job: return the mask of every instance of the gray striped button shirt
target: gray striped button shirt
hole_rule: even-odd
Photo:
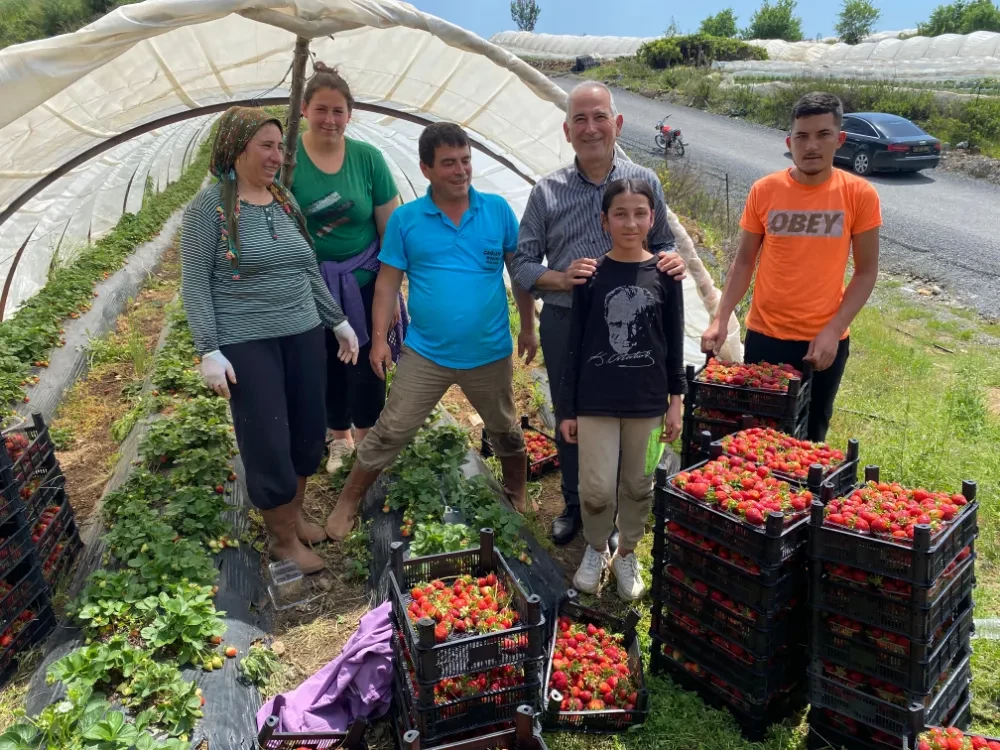
[[[513,279],[522,289],[529,290],[548,304],[568,308],[572,306],[572,292],[539,290],[534,285],[546,270],[565,271],[573,260],[580,258],[600,258],[612,249],[610,236],[603,230],[600,217],[605,184],[618,179],[629,178],[647,181],[652,185],[655,199],[654,223],[648,238],[650,252],[674,251],[675,242],[666,219],[666,208],[661,184],[654,171],[617,156],[608,178],[599,184],[591,181],[579,170],[576,162],[541,178],[531,191],[520,225],[518,248],[512,263]]]
[[[219,184],[214,184],[201,191],[185,210],[181,232],[182,298],[197,352],[204,354],[225,346],[247,341],[296,335],[321,325],[331,328],[347,319],[321,278],[315,253],[302,235],[294,219],[284,213],[276,200],[267,208],[242,202],[239,219],[241,254],[238,280],[233,278],[233,269],[226,255],[228,248],[221,234],[222,221],[217,209],[221,202]],[[272,236],[267,214],[271,214],[276,238]]]

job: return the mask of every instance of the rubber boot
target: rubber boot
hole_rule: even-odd
[[[325,569],[325,563],[322,557],[313,552],[303,545],[296,534],[296,519],[297,511],[293,502],[270,510],[262,510],[261,514],[270,537],[270,555],[277,560],[293,560],[304,574],[312,574]]]
[[[516,511],[523,514],[531,510],[527,496],[527,457],[524,453],[513,456],[500,457],[503,477],[503,487],[506,494]]]
[[[328,536],[322,527],[305,521],[303,514],[304,497],[307,481],[307,477],[299,477],[296,495],[292,502],[296,513],[296,532],[298,537],[303,544],[319,544],[328,541]]]
[[[353,529],[359,507],[367,491],[379,476],[380,471],[368,471],[355,464],[350,473],[334,508],[328,517],[325,528],[327,535],[332,539],[339,542],[343,542]]]

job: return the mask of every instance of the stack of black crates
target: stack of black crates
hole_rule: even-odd
[[[392,640],[395,662],[393,691],[394,719],[402,747],[416,738],[423,749],[463,740],[471,740],[513,728],[521,708],[540,709],[541,685],[547,648],[547,631],[539,596],[527,594],[494,544],[493,531],[482,529],[479,548],[404,560],[402,543],[392,544],[388,583],[394,633]],[[482,635],[449,634],[443,643],[435,639],[435,620],[426,617],[413,624],[408,615],[412,588],[439,578],[446,582],[467,573],[477,579],[493,574],[512,596],[511,606],[518,612],[518,622],[504,631]],[[444,681],[463,680],[496,674],[495,670],[515,670],[520,681],[517,685],[496,690],[477,690],[473,696],[450,700],[434,691]]]
[[[807,566],[809,530],[808,511],[790,517],[773,511],[762,526],[753,526],[698,499],[674,485],[664,472],[658,472],[655,488],[651,636],[651,668],[666,673],[683,687],[698,693],[708,704],[730,709],[748,738],[762,739],[769,725],[786,717],[804,704],[808,635]],[[744,415],[727,434],[749,426],[746,416],[785,419],[800,436],[807,420],[811,381],[792,381],[787,392],[770,392],[697,381],[693,368],[688,367],[689,401],[692,409],[729,409],[733,414]],[[807,478],[777,477],[817,495],[828,478],[847,488],[857,482],[858,444],[852,440],[845,463],[832,472],[819,465],[811,467]],[[685,462],[686,471],[697,470],[724,451],[719,441],[705,449],[711,436],[704,435],[692,461]]]
[[[917,526],[911,543],[903,544],[824,524],[824,505],[840,493],[825,484],[823,498],[812,507],[810,549],[810,602],[813,633],[807,690],[811,702],[809,748],[844,747],[848,750],[914,748],[917,734],[930,726],[969,726],[970,638],[973,631],[974,542],[978,532],[975,482],[964,482],[961,493],[968,501],[963,511],[932,536],[930,525]],[[879,482],[878,467],[866,467],[865,481]]]
[[[686,468],[696,463],[706,447],[704,440],[714,441],[748,427],[770,427],[795,437],[804,438],[808,427],[808,413],[811,394],[811,380],[806,372],[804,380],[794,379],[790,381],[787,394],[699,381],[698,376],[704,371],[689,364],[686,369],[688,391],[682,429],[681,465]]]
[[[71,507],[65,493],[65,480],[58,463],[49,431],[40,415],[34,414],[30,426],[15,427],[4,432],[3,448],[0,452],[0,484],[3,488],[0,500],[0,681],[7,680],[15,670],[19,656],[44,639],[56,624],[51,604],[51,591],[76,556],[80,543]]]

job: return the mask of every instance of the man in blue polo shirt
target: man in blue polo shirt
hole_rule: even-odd
[[[381,470],[389,466],[417,432],[450,386],[457,384],[480,415],[503,469],[504,487],[515,508],[523,512],[526,504],[526,452],[513,395],[513,353],[503,272],[518,247],[518,221],[503,197],[473,190],[470,141],[462,128],[454,123],[435,123],[424,130],[419,140],[420,167],[430,184],[426,195],[399,208],[391,215],[383,238],[373,304],[372,367],[383,380],[392,358],[386,338],[404,274],[408,277],[408,306],[411,322],[385,407],[376,423],[358,447],[356,461],[325,529],[331,538],[342,541],[352,529],[359,504]],[[515,286],[514,295],[522,319],[517,351],[530,363],[537,349],[533,297]]]

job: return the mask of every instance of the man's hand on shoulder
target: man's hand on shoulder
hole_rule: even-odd
[[[564,291],[571,291],[575,287],[586,283],[588,279],[594,275],[597,265],[597,260],[590,258],[579,258],[571,262],[564,274]]]
[[[661,272],[665,273],[679,281],[683,281],[686,277],[686,264],[679,254],[675,252],[671,252],[659,251],[658,256],[657,269]]]

